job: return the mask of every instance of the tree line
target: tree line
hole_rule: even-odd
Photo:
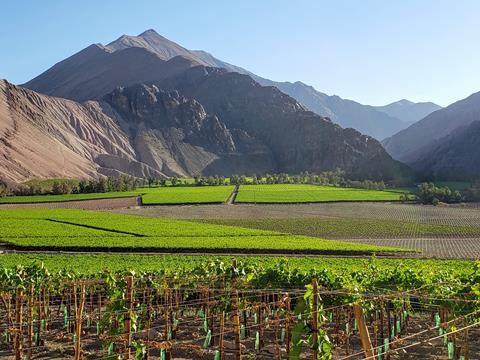
[[[418,200],[423,204],[437,205],[441,202],[446,203],[458,203],[466,200],[466,197],[459,191],[455,190],[451,190],[448,186],[440,187],[435,186],[435,184],[430,182],[420,184],[417,196]]]
[[[0,181],[0,196],[19,195],[17,196],[34,195],[51,195],[74,194],[97,193],[131,191],[136,189],[140,185],[138,179],[125,175],[117,177],[101,177],[97,179],[83,180],[56,179],[49,181],[34,181],[21,184],[12,185],[5,182]]]

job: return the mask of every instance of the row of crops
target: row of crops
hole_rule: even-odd
[[[240,203],[298,203],[344,201],[398,201],[405,191],[399,190],[390,190],[382,191],[302,184],[274,184],[272,185],[244,185],[240,186],[235,202]],[[177,204],[224,203],[229,199],[235,187],[227,184],[227,186],[189,186],[140,188],[131,192],[94,193],[90,194],[47,195],[27,196],[17,196],[0,198],[0,203],[31,203],[102,199],[141,196],[143,205]]]
[[[343,242],[288,234],[280,232],[223,225],[200,223],[178,220],[153,218],[111,213],[64,209],[32,209],[24,210],[0,210],[0,239],[10,247],[22,249],[91,250],[148,251],[169,250],[195,252],[202,251],[229,252],[233,251],[244,252],[294,252],[335,254],[346,253],[370,254],[376,252],[394,252],[403,250],[393,248]]]
[[[327,269],[303,271],[289,268],[284,261],[269,269],[234,261],[230,263],[215,260],[181,272],[114,273],[106,271],[88,276],[66,271],[52,273],[42,265],[1,269],[0,275],[0,356],[24,359],[59,357],[65,358],[116,359],[169,359],[174,358],[219,359],[261,358],[268,359],[402,359],[409,358],[474,359],[480,351],[480,284],[480,265],[473,263],[455,275],[449,270],[431,272],[399,266],[390,270],[380,269],[373,263],[362,270],[335,274]]]

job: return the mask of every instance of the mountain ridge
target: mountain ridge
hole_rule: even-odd
[[[422,156],[423,151],[437,141],[454,132],[457,128],[468,125],[473,122],[480,119],[480,92],[477,92],[444,108],[434,112],[391,137],[386,139],[382,142],[388,153],[394,158],[408,164],[416,162],[418,158]]]
[[[158,56],[159,59],[167,62],[176,56],[181,56],[194,65],[199,65],[223,68],[229,71],[248,75],[263,86],[275,86],[285,93],[291,96],[308,108],[321,116],[325,116],[344,127],[351,127],[380,140],[392,135],[405,127],[404,122],[371,106],[365,105],[335,96],[330,96],[320,92],[312,87],[301,82],[278,82],[263,78],[243,68],[228,63],[218,59],[206,51],[200,50],[189,50],[174,42],[160,35],[152,28],[136,36],[124,35],[106,45],[94,44],[97,48],[112,56],[116,53],[131,48],[143,49]],[[58,64],[23,85],[33,90],[56,96],[64,97],[80,101],[87,100],[87,90],[82,88],[82,80],[78,85],[76,91],[65,89],[66,82],[72,83],[72,79],[63,78],[54,82],[49,74]],[[102,95],[99,91],[93,93],[94,98],[99,98],[114,89],[103,86],[104,90]],[[71,63],[70,73],[81,72],[86,70],[79,69],[77,65]],[[136,83],[157,80],[152,78],[146,80],[144,76],[138,76]],[[67,58],[72,61],[77,57],[81,55],[82,51]],[[154,74],[157,68],[153,67],[149,70],[149,74]],[[131,81],[125,84],[132,85],[136,82]],[[128,61],[135,63],[134,58]],[[78,59],[81,63],[83,58]]]

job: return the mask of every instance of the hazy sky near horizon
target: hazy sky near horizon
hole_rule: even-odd
[[[381,105],[404,98],[414,101],[432,101],[444,106],[480,90],[480,0],[340,0],[334,1],[312,0],[241,0],[236,1],[154,0],[120,1],[109,0],[55,1],[16,0],[3,3],[0,27],[0,76],[16,84],[26,82],[56,63],[93,43],[107,44],[123,34],[136,35],[150,28],[187,48],[206,50],[220,59],[245,68],[261,76],[278,81],[302,81],[327,94],[334,94],[366,104]]]

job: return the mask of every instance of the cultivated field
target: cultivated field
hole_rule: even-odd
[[[337,359],[366,357],[360,340],[368,330],[375,356],[392,360],[428,358],[446,359],[453,346],[457,353],[470,358],[480,350],[475,289],[478,284],[478,266],[472,261],[410,259],[406,257],[433,256],[441,250],[443,257],[473,258],[466,249],[475,254],[480,232],[478,210],[407,205],[395,203],[320,203],[316,204],[227,204],[140,206],[101,212],[67,209],[0,209],[0,239],[6,252],[0,256],[0,310],[17,321],[12,325],[0,319],[3,329],[0,353],[21,358],[99,358],[131,357],[135,354],[147,354],[152,359],[176,358],[193,359],[232,359],[241,352],[244,358],[316,358],[312,334],[317,334],[319,352]],[[171,188],[152,188],[149,194],[157,195],[164,190],[159,203],[191,195],[198,188],[199,200],[212,199],[215,191],[228,189],[223,196],[229,197],[234,187],[175,187]],[[393,244],[407,248],[426,250],[420,254],[391,248]],[[30,206],[76,205],[68,202]],[[76,203],[104,202],[109,200],[87,200]],[[443,240],[451,241],[450,248],[444,247]]]
[[[7,244],[16,248],[52,250],[87,250],[134,251],[216,252],[223,253],[231,251],[240,252],[282,253],[365,254],[400,251],[396,249],[359,244],[351,244],[330,240],[285,234],[279,232],[220,225],[202,224],[182,220],[148,218],[108,213],[99,213],[76,210],[48,210],[4,210],[0,212],[1,239]]]
[[[480,213],[478,209],[453,207],[442,207],[411,205],[395,203],[318,203],[316,204],[279,204],[220,206],[213,205],[209,206],[146,208],[119,211],[152,217],[167,217],[188,219],[197,221],[248,227],[259,229],[280,231],[293,234],[377,245],[415,249],[421,252],[416,256],[438,258],[476,259],[480,255]]]
[[[177,187],[163,187],[146,189],[145,193],[142,197],[142,203],[145,205],[173,204],[184,204],[207,203],[222,203],[227,201],[234,189],[234,186],[181,186]]]
[[[208,219],[203,221],[209,223],[236,226],[257,229],[271,230],[300,235],[320,237],[331,239],[376,238],[392,239],[399,238],[449,238],[453,237],[462,238],[466,238],[476,236],[480,236],[480,226],[455,225],[416,222],[412,221],[400,221],[381,219],[324,218],[297,218],[275,219],[258,219],[250,218],[248,219]]]
[[[398,201],[403,191],[382,191],[347,188],[301,184],[276,184],[272,185],[241,185],[236,200],[237,203],[297,203],[320,202],[351,201]]]
[[[16,320],[4,328],[0,351],[7,356],[19,358],[75,358],[84,357],[97,359],[122,357],[133,358],[134,354],[144,354],[153,359],[177,358],[184,359],[218,359],[261,358],[318,359],[320,354],[326,359],[364,358],[368,349],[376,358],[405,359],[421,359],[434,355],[436,359],[446,359],[452,348],[466,359],[480,350],[476,296],[469,291],[476,286],[477,267],[472,263],[438,262],[361,261],[356,264],[350,260],[340,259],[316,267],[302,268],[283,260],[246,259],[249,263],[234,260],[231,264],[221,260],[191,264],[184,268],[178,268],[178,260],[165,273],[165,265],[147,272],[85,272],[97,257],[56,256],[59,260],[82,263],[81,272],[57,271],[36,265],[3,269],[0,284],[3,303],[9,317]],[[21,255],[8,255],[1,260],[22,262]],[[110,256],[110,262],[120,263],[127,257]],[[369,346],[364,342],[368,332]]]
[[[136,197],[140,195],[143,191],[139,189],[135,191],[119,192],[94,193],[76,194],[54,195],[43,195],[21,196],[16,196],[0,197],[0,204],[22,204],[41,203],[62,202],[79,201],[97,199],[110,199],[121,198]]]

